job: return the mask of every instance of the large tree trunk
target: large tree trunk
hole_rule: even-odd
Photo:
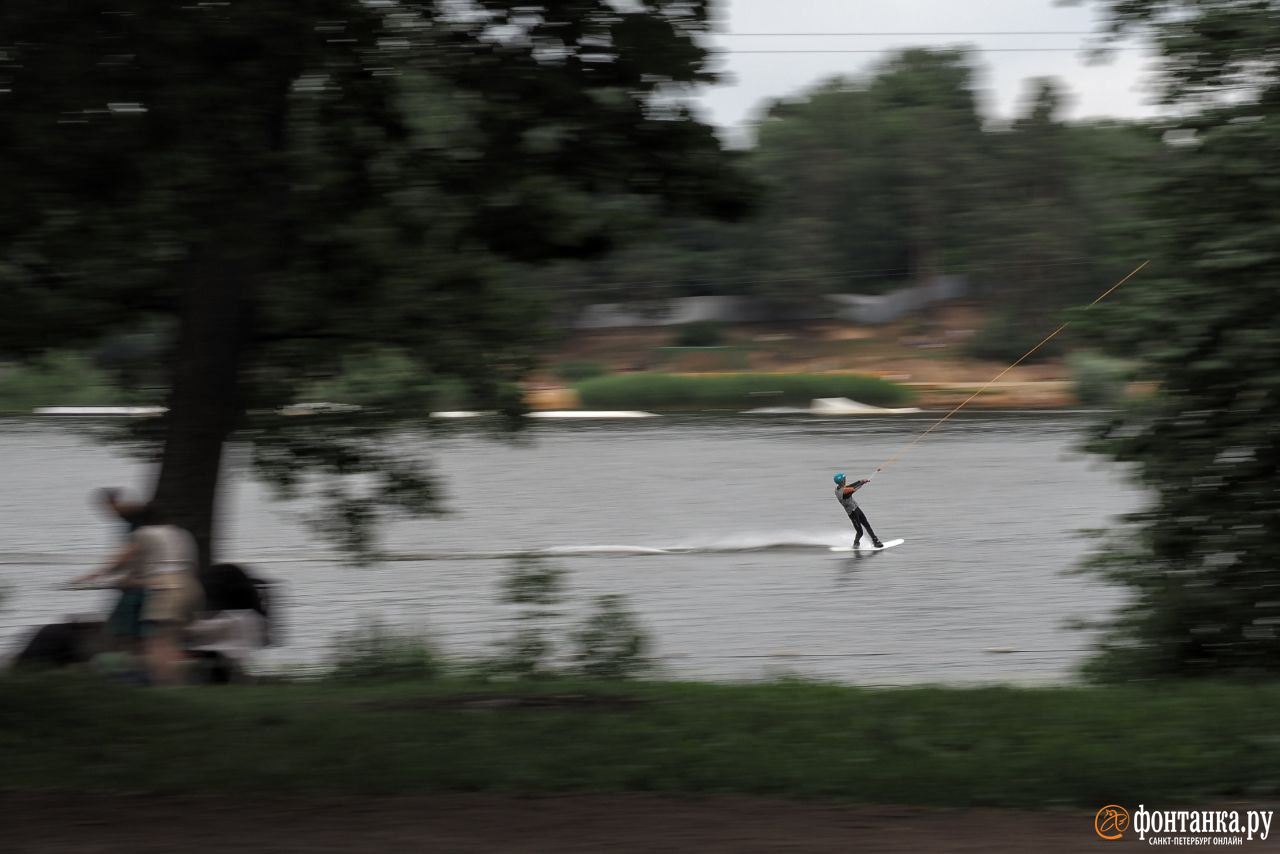
[[[154,499],[175,522],[190,531],[197,541],[201,569],[211,566],[215,552],[218,491],[224,444],[236,429],[245,410],[240,375],[253,340],[254,308],[262,280],[280,264],[284,247],[281,212],[286,209],[287,186],[278,157],[286,150],[287,97],[296,69],[283,69],[265,86],[271,94],[261,112],[265,157],[250,157],[233,130],[228,138],[214,142],[215,159],[228,167],[208,182],[213,191],[198,211],[208,226],[205,239],[194,250],[181,303],[180,328],[174,359],[163,454]]]
[[[226,242],[209,244],[195,261],[185,287],[179,334],[174,359],[163,455],[154,498],[175,523],[189,529],[198,543],[201,567],[209,566],[213,558],[217,496],[223,448],[244,412],[239,379],[251,318],[254,266],[241,254],[248,248]]]

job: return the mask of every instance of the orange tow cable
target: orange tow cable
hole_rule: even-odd
[[[979,389],[874,470],[878,473],[898,459],[918,443],[1011,370],[1023,362],[1070,325],[1069,321],[1061,325],[1022,356],[1003,370]],[[1149,264],[1148,259],[1086,306],[1086,310],[1096,305],[1136,275]]]

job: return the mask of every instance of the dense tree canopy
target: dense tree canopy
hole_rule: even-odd
[[[381,502],[417,509],[429,498],[429,481],[415,465],[367,440],[372,423],[325,438],[278,418],[245,422],[245,414],[272,410],[349,357],[390,350],[413,366],[419,390],[435,375],[462,376],[481,405],[516,408],[512,385],[528,369],[539,335],[538,294],[524,287],[513,265],[601,251],[615,241],[618,210],[651,196],[668,208],[721,216],[740,210],[746,195],[710,129],[692,119],[681,93],[712,79],[696,39],[708,23],[705,0],[650,0],[619,6],[606,1],[283,2],[173,4],[144,0],[54,2],[1,7],[0,183],[8,192],[0,216],[0,286],[6,295],[0,351],[32,353],[155,322],[170,329],[168,403],[157,497],[193,529],[208,553],[221,449],[233,431],[257,440],[258,458],[288,486],[301,462],[377,479],[380,488],[342,495],[348,520],[366,516]]]
[[[1275,323],[1280,316],[1280,34],[1280,4],[1250,0],[1179,2],[1131,0],[1109,4],[1116,28],[1142,27],[1156,36],[1164,57],[1165,97],[1184,117],[1168,129],[1179,142],[1168,159],[1166,179],[1146,200],[1161,243],[1157,273],[1129,297],[1140,310],[1119,306],[1116,314],[1144,354],[1160,391],[1148,402],[1110,423],[1098,442],[1099,449],[1134,465],[1137,478],[1154,493],[1149,508],[1131,518],[1127,537],[1115,539],[1094,567],[1134,591],[1131,606],[1112,628],[1108,654],[1098,664],[1106,673],[1271,675],[1280,672],[1280,496],[1280,340]]]
[[[1155,130],[1136,123],[1066,123],[1060,116],[1066,97],[1052,80],[1029,81],[1027,101],[1011,121],[984,119],[981,107],[981,69],[972,54],[962,50],[910,49],[894,55],[865,75],[834,78],[763,108],[743,164],[763,190],[757,213],[747,222],[732,225],[685,220],[656,222],[653,237],[602,263],[561,265],[548,272],[547,289],[575,307],[588,300],[645,300],[676,295],[753,294],[786,308],[813,309],[817,295],[843,292],[874,293],[915,283],[939,273],[964,273],[995,309],[989,334],[997,358],[1021,356],[1068,306],[1086,302],[1142,259],[1151,241],[1137,201],[1161,166],[1164,146]]]

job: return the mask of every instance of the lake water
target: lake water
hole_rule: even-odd
[[[863,684],[1065,682],[1089,650],[1091,636],[1065,627],[1070,618],[1096,617],[1119,604],[1122,595],[1090,578],[1066,574],[1090,549],[1079,529],[1105,526],[1143,500],[1114,464],[1077,452],[1087,414],[974,414],[949,421],[888,468],[859,497],[881,539],[905,537],[906,545],[865,556],[831,553],[829,546],[850,544],[853,531],[831,494],[834,470],[863,477],[931,424],[936,415],[815,419],[809,416],[670,418],[622,422],[537,422],[519,443],[502,443],[464,425],[408,438],[428,451],[444,484],[449,516],[386,525],[383,540],[394,559],[359,568],[316,540],[302,521],[306,506],[276,503],[248,472],[231,466],[220,559],[243,563],[281,584],[283,644],[264,656],[267,667],[316,666],[327,659],[335,636],[369,620],[431,637],[451,656],[484,656],[511,631],[514,613],[498,601],[499,583],[516,554],[539,552],[567,571],[569,619],[581,614],[591,596],[622,593],[653,637],[665,674],[675,677],[738,680],[792,674]],[[10,591],[0,610],[0,648],[11,650],[38,624],[106,609],[110,593],[54,589],[108,554],[120,533],[88,500],[91,488],[118,484],[140,494],[152,475],[147,466],[63,421],[0,421],[0,460],[7,482],[0,500],[0,584]]]

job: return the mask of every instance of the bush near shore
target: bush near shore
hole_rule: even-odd
[[[815,398],[843,397],[876,406],[896,406],[910,401],[914,393],[907,387],[875,377],[853,374],[804,374],[738,373],[707,375],[685,375],[654,373],[639,373],[595,378],[573,385],[583,407],[593,409],[662,409],[677,410],[710,409],[742,410],[761,407],[784,406],[806,406]]]
[[[223,688],[138,689],[60,674],[43,677],[0,676],[0,790],[139,791],[295,794],[418,793],[443,791],[736,793],[886,803],[955,806],[1074,806],[1093,810],[1107,804],[1205,805],[1226,799],[1268,799],[1280,794],[1280,742],[1274,734],[1280,686],[1201,683],[1157,686],[953,689],[928,687],[868,689],[792,681],[738,686],[691,683],[496,682],[436,680],[381,682],[320,681]]]
[[[86,355],[73,352],[62,351],[49,353],[30,363],[0,363],[0,414],[30,414],[33,409],[40,406],[98,406],[131,404],[135,396],[117,387],[109,375],[95,367]]]

